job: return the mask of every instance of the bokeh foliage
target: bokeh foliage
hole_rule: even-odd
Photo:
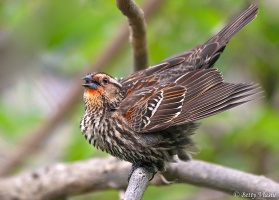
[[[0,5],[0,49],[2,53],[0,57],[0,137],[1,150],[4,158],[9,149],[13,149],[24,136],[44,122],[47,116],[59,109],[58,103],[61,104],[71,90],[71,85],[76,74],[90,64],[100,55],[107,43],[111,41],[126,21],[117,8],[114,1],[90,0],[38,0],[34,1],[20,0],[1,0]],[[264,98],[202,121],[201,127],[197,132],[195,139],[201,151],[195,158],[258,174],[264,174],[278,181],[279,177],[279,153],[279,91],[279,14],[277,10],[278,2],[274,1],[259,1],[260,12],[257,18],[232,39],[225,51],[216,65],[223,73],[225,79],[234,82],[252,82],[259,83],[264,91]],[[173,55],[184,51],[207,40],[211,36],[219,30],[234,16],[249,5],[249,1],[229,0],[178,0],[174,1],[164,1],[147,23],[150,61],[153,64]],[[79,129],[79,121],[83,113],[82,93],[78,106],[72,108],[72,114],[44,143],[40,151],[25,162],[25,167],[37,167],[46,163],[61,161],[67,162],[85,159],[94,156],[105,156],[107,155],[89,146],[82,136]],[[175,185],[164,188],[149,187],[143,199],[186,199],[198,192],[198,188],[187,185]],[[125,76],[132,72],[132,60],[130,47],[127,43],[120,56],[113,60],[108,66],[104,66],[104,71],[114,76]],[[110,191],[71,198],[76,200],[96,198],[101,199],[117,199],[117,191]],[[146,2],[142,0],[136,2],[142,5]],[[49,151],[50,147],[57,150]]]

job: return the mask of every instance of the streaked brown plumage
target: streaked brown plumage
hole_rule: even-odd
[[[257,6],[251,5],[216,35],[203,44],[166,60],[145,70],[137,72],[119,81],[104,73],[92,73],[83,78],[85,81],[84,88],[85,113],[80,124],[83,134],[92,145],[116,157],[133,163],[133,169],[140,165],[151,166],[155,171],[164,171],[167,162],[172,160],[176,154],[180,160],[189,160],[193,143],[190,137],[197,127],[195,121],[227,110],[251,100],[251,96],[257,93],[258,86],[252,84],[234,83],[225,83],[218,69],[212,68],[227,44],[230,38],[256,17],[258,10]]]

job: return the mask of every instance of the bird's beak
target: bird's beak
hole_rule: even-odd
[[[86,83],[84,84],[81,85],[87,88],[97,89],[98,83],[93,79],[91,75],[87,75],[81,79],[86,81]]]
[[[94,83],[84,83],[86,84],[82,84],[82,86],[87,87],[85,88],[97,89],[97,87],[98,85]]]

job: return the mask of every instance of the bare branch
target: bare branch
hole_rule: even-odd
[[[34,199],[38,200],[53,199],[96,191],[111,189],[124,189],[127,185],[127,175],[130,169],[131,165],[126,162],[120,161],[111,157],[109,158],[98,158],[86,161],[78,162],[70,164],[55,164],[40,169],[28,171],[9,178],[0,179],[0,200],[7,200],[16,199],[21,200]],[[279,184],[263,176],[259,176],[212,164],[200,161],[183,162],[171,163],[168,170],[164,175],[167,180],[176,180],[177,183],[189,183],[194,185],[207,187],[226,192],[230,194],[237,194],[241,195],[243,192],[256,194],[256,199],[270,199],[274,200],[279,199]],[[165,185],[165,182],[159,176],[155,176],[154,180],[150,183],[157,185]],[[143,179],[149,176],[147,171],[139,171]],[[259,192],[274,195],[269,197],[259,196]]]
[[[130,179],[129,184],[125,193],[125,197],[124,200],[131,200],[131,199],[135,200],[139,200],[142,198],[143,194],[147,187],[150,179],[151,177],[151,173],[146,169],[142,167],[138,168],[133,172],[133,173]]]
[[[121,10],[121,11],[128,19],[128,21],[130,29],[130,41],[132,45],[133,52],[134,64],[135,71],[141,70],[147,68],[148,64],[148,53],[147,46],[146,29],[146,25],[143,10],[132,0],[116,0],[117,7]]]
[[[98,158],[86,161],[73,163],[74,164],[55,164],[38,169],[25,172],[13,177],[0,180],[0,200],[7,200],[13,199],[24,200],[31,200],[29,199],[39,200],[56,199],[70,195],[82,194],[87,192],[98,191],[112,188],[117,189],[125,188],[127,185],[127,171],[129,170],[130,164],[126,162],[121,162],[111,157],[110,158],[104,159]]]
[[[184,162],[179,162],[170,165],[170,167],[164,175],[168,181],[177,180],[178,183],[189,183],[194,185],[207,187],[228,193],[232,195],[239,195],[243,193],[253,193],[257,194],[257,199],[279,199],[279,184],[266,177],[262,176],[255,175],[229,168],[214,164],[208,163],[201,161],[193,161],[195,160],[186,163]],[[276,198],[272,197],[270,198],[268,197],[264,198],[259,196],[260,191],[261,193],[265,192],[271,194],[275,194]]]

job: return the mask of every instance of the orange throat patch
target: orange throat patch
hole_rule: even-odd
[[[99,88],[97,90],[95,89],[86,88],[84,92],[84,96],[83,96],[85,104],[86,103],[90,110],[91,109],[98,108],[102,106],[102,99],[100,91],[98,90]]]

